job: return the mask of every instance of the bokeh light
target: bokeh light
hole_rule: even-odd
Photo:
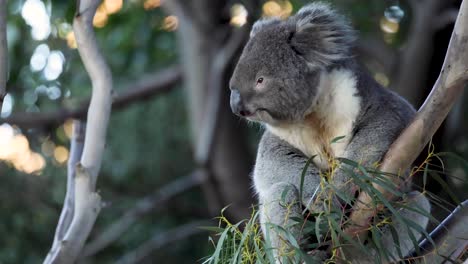
[[[93,25],[96,27],[101,28],[105,26],[107,24],[108,20],[108,15],[105,6],[101,4],[97,9],[95,15],[93,19]]]
[[[380,27],[382,31],[386,33],[393,34],[397,33],[399,30],[399,23],[394,21],[395,20],[389,20],[387,17],[383,16],[380,21]]]
[[[234,4],[231,8],[231,18],[230,23],[235,26],[240,27],[244,25],[247,21],[248,13],[246,9],[243,5],[239,4]]]
[[[44,71],[44,75],[47,80],[51,81],[56,79],[59,77],[63,70],[63,65],[65,61],[65,57],[61,51],[55,50],[56,51],[51,51],[48,57],[46,67],[45,65]]]
[[[31,69],[33,72],[37,72],[43,70],[46,65],[48,56],[49,56],[50,52],[49,48],[47,44],[41,44],[36,47],[36,48],[30,60],[30,65]]]
[[[12,112],[14,104],[14,100],[10,93],[7,93],[4,98],[4,100],[3,102],[0,116],[3,118],[9,117]]]
[[[172,15],[164,18],[162,26],[162,29],[168,31],[173,31],[177,29],[178,27],[178,19],[176,16],[172,16]]]
[[[114,14],[121,10],[123,6],[123,0],[104,0],[101,4],[97,9],[95,15],[93,19],[93,25],[96,27],[101,28],[105,26],[108,22],[109,15]],[[70,43],[69,46],[71,46]],[[67,40],[68,42],[68,37]]]
[[[54,142],[48,139],[45,139],[41,145],[41,152],[46,156],[50,157],[54,154],[55,144]]]
[[[60,88],[55,85],[51,85],[53,86],[48,87],[46,93],[49,99],[52,100],[56,100],[60,97],[62,93]]]
[[[71,119],[67,119],[64,124],[63,127],[64,132],[68,139],[71,139],[73,134],[73,120]]]
[[[390,82],[388,77],[383,73],[379,72],[377,72],[376,74],[375,72],[374,78],[378,83],[385,87],[388,87],[389,83]]]
[[[105,0],[104,3],[103,3],[108,15],[116,13],[122,9],[123,4],[123,0]]]
[[[23,101],[26,105],[30,106],[35,104],[38,98],[38,94],[33,90],[27,89],[23,94]]]
[[[264,3],[262,9],[264,18],[265,17],[278,17],[284,19],[290,16],[292,12],[293,8],[291,2],[287,1],[268,1]]]
[[[54,150],[54,158],[57,162],[61,164],[65,163],[68,159],[69,152],[68,151],[64,146],[56,146]]]
[[[18,170],[29,174],[33,173],[37,173],[44,169],[46,162],[44,158],[38,153],[34,152],[30,149],[28,140],[23,134],[19,133],[12,127],[8,124],[2,124],[0,127],[0,160],[6,161],[6,162],[11,164]]]
[[[149,10],[154,9],[160,6],[161,4],[161,0],[145,0],[143,4],[143,6],[145,10]]]
[[[34,40],[43,40],[47,39],[51,32],[50,18],[47,12],[45,5],[42,1],[38,0],[27,0],[23,5],[21,12],[22,17],[31,28],[31,34]]]
[[[402,20],[405,14],[404,10],[398,5],[393,5],[389,7],[384,11],[384,16],[389,20],[393,22],[398,23]]]
[[[74,32],[73,31],[69,31],[71,32],[68,32],[66,36],[67,44],[71,49],[75,49],[77,48],[77,44]]]

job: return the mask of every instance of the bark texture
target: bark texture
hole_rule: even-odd
[[[383,160],[380,169],[385,172],[397,174],[408,169],[429,141],[447,115],[457,98],[461,96],[464,88],[468,81],[468,64],[466,60],[468,57],[468,0],[463,0],[447,52],[446,57],[439,76],[430,94],[412,122],[392,145]],[[375,214],[377,208],[372,208],[372,197],[363,191],[358,198],[358,201],[351,216],[351,220],[354,226],[349,228],[347,232],[353,234],[361,234],[366,230],[369,225],[369,221]],[[392,195],[379,185],[374,183],[374,187],[385,195],[386,199],[391,199]]]
[[[216,63],[216,57],[220,58],[232,39],[234,31],[229,24],[229,10],[227,6],[228,1],[197,0],[188,2],[184,1],[167,1],[165,7],[168,12],[178,16],[180,23],[177,33],[185,86],[187,93],[189,115],[192,127],[192,137],[194,144],[195,153],[201,153],[200,148],[212,148],[207,157],[197,160],[199,166],[207,168],[210,176],[208,180],[202,187],[209,207],[212,214],[217,215],[222,207],[229,204],[231,208],[227,211],[236,222],[249,216],[249,208],[253,202],[250,186],[249,172],[251,168],[249,153],[243,137],[239,131],[238,122],[229,110],[227,82],[232,69],[232,58],[221,63]],[[214,126],[216,133],[212,134],[212,140],[203,140],[209,126]],[[219,105],[218,111],[209,111],[210,102],[214,102]],[[240,52],[241,43],[237,46]],[[197,159],[201,155],[196,155]],[[211,124],[214,120],[215,124]]]
[[[76,38],[79,53],[92,82],[92,96],[88,110],[87,123],[81,156],[79,157],[79,150],[75,147],[71,163],[79,159],[79,164],[70,164],[69,168],[75,172],[69,172],[69,179],[74,183],[69,183],[68,188],[73,187],[74,191],[68,190],[63,210],[56,233],[56,239],[44,262],[45,263],[74,263],[78,257],[101,209],[101,197],[96,191],[96,183],[102,160],[105,144],[108,121],[111,111],[112,76],[104,58],[99,50],[97,42],[94,34],[92,21],[97,8],[102,1],[96,0],[78,0],[77,5],[77,12],[74,19],[73,28]],[[82,135],[75,135],[72,144],[78,145]],[[76,127],[75,132],[81,133],[82,129]]]

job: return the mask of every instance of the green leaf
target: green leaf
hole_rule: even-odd
[[[405,204],[401,203],[398,206],[398,207],[411,211],[415,212],[428,218],[434,223],[438,224],[441,222],[433,216],[430,212],[427,212],[417,207],[409,206]]]
[[[381,257],[384,257],[385,259],[389,259],[386,250],[384,250],[382,245],[381,242],[382,239],[379,233],[376,229],[377,228],[371,228],[371,234],[372,240],[377,249],[379,253],[377,256],[379,262],[383,262],[381,261]]]
[[[300,202],[304,201],[303,200],[303,190],[304,180],[307,173],[307,169],[308,169],[312,161],[316,156],[317,155],[314,155],[308,159],[302,171],[300,179],[300,183],[299,194]]]
[[[389,224],[388,226],[391,234],[392,236],[393,241],[397,250],[398,255],[400,258],[401,260],[404,257],[401,251],[400,244],[400,243],[397,232],[395,228],[392,224]]]
[[[214,263],[219,263],[220,255],[223,248],[223,245],[228,235],[228,233],[230,230],[230,228],[226,228],[221,235],[218,241],[216,249],[213,255],[214,259]]]
[[[236,263],[240,263],[242,261],[238,259],[241,255],[242,248],[243,250],[244,248],[244,244],[246,240],[251,235],[252,226],[253,226],[258,215],[258,211],[247,223],[246,227],[244,228],[240,242],[238,244],[239,246],[236,251],[234,255],[233,260],[235,260]]]
[[[346,137],[347,136],[339,136],[334,138],[333,138],[330,143],[331,144],[333,144]]]
[[[426,163],[425,168],[423,174],[423,187],[424,191],[426,189],[427,179],[428,169],[429,163]]]
[[[283,190],[281,194],[281,201],[280,205],[285,207],[288,206],[288,202],[286,201],[286,197],[290,191],[294,191],[294,186],[290,185],[287,185]]]
[[[454,153],[450,152],[441,152],[436,154],[436,156],[440,157],[444,157],[445,156],[453,159],[459,162],[465,169],[466,170],[468,170],[468,161],[464,158]]]
[[[368,254],[369,252],[362,243],[360,243],[354,238],[353,238],[344,232],[343,231],[341,227],[335,219],[331,218],[329,220],[331,224],[331,227],[339,233],[340,237],[342,237],[347,241],[357,248],[361,250],[363,254]]]
[[[335,187],[336,186],[331,186],[335,194],[341,199],[348,204],[352,204],[354,200],[354,196],[346,192],[343,192]]]
[[[321,217],[323,213],[322,211],[316,218],[315,227],[315,233],[317,241],[320,243],[321,236],[320,231],[320,225]]]
[[[265,247],[265,253],[270,264],[271,263],[275,263],[275,259],[273,253],[273,248],[271,243],[270,234],[270,227],[269,229],[267,225],[266,231],[267,230],[264,234],[265,240],[265,244],[264,249]]]

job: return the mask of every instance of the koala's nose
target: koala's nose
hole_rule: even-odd
[[[251,112],[247,110],[241,96],[239,91],[235,89],[231,90],[230,100],[230,104],[232,112],[237,115],[244,117],[249,116],[252,114]]]

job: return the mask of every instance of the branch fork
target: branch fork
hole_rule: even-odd
[[[468,57],[468,0],[464,0],[461,5],[452,35],[445,60],[440,74],[430,94],[416,115],[412,122],[392,145],[386,154],[380,167],[381,171],[396,174],[400,171],[404,171],[409,168],[421,151],[422,151],[447,115],[456,99],[461,96],[462,92],[468,81],[468,64],[466,60]],[[372,198],[367,192],[361,192],[351,215],[351,222],[353,225],[345,230],[346,234],[356,235],[361,239],[365,236],[365,232],[370,224],[370,220],[379,209],[371,206],[372,202]],[[374,182],[374,187],[382,193],[387,199],[392,199],[393,195]]]
[[[101,1],[97,0],[82,0],[77,2],[77,12],[73,24],[79,53],[92,82],[92,94],[87,117],[87,126],[82,125],[78,122],[74,122],[74,135],[71,145],[71,155],[68,168],[69,172],[65,204],[57,228],[53,246],[43,263],[74,263],[82,251],[84,244],[90,233],[97,217],[102,207],[101,197],[95,190],[96,183],[101,164],[105,146],[106,133],[112,104],[112,75],[100,51],[94,34],[92,20]]]

